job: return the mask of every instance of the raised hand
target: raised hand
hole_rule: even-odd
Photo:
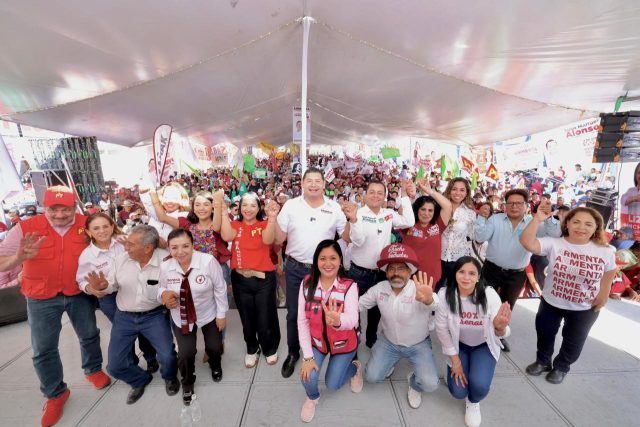
[[[552,216],[552,209],[551,201],[544,198],[543,198],[541,202],[538,207],[535,217],[537,219],[542,222]]]
[[[404,190],[404,195],[408,196],[411,200],[415,199],[417,195],[417,191],[416,186],[413,182],[409,181],[405,188],[404,186],[403,192]]]
[[[165,305],[167,308],[172,309],[177,308],[179,304],[179,296],[176,292],[172,291],[166,290],[161,294],[162,304]]]
[[[95,271],[91,271],[85,276],[85,280],[87,280],[89,286],[90,286],[95,290],[104,291],[108,286],[108,282],[103,272],[96,273]]]
[[[341,324],[340,316],[344,308],[344,304],[341,304],[338,308],[338,303],[336,299],[330,299],[328,308],[324,301],[322,304],[322,308],[325,315],[325,320],[327,325],[336,328],[338,328]]]
[[[224,191],[221,189],[220,189],[213,194],[213,199],[214,205],[218,204],[222,204],[224,201]]]
[[[45,236],[39,236],[35,233],[28,233],[21,239],[16,256],[21,262],[35,257],[38,253],[40,247],[46,238]]]
[[[415,299],[420,302],[424,304],[429,305],[433,303],[433,277],[429,277],[425,272],[419,271],[412,277],[416,288]]]
[[[265,208],[265,212],[266,212],[268,218],[276,218],[279,212],[280,208],[279,204],[273,200],[269,202]]]
[[[348,221],[354,223],[357,221],[357,210],[358,208],[356,204],[348,202],[345,202],[342,207],[344,213]]]
[[[430,183],[427,177],[423,177],[422,179],[418,180],[416,184],[417,186],[421,191],[424,195],[430,195],[432,190]]]
[[[512,312],[510,306],[508,302],[504,302],[500,307],[498,312],[493,321],[493,325],[495,329],[501,331],[505,329],[509,325],[511,318]]]

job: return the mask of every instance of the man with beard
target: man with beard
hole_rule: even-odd
[[[380,269],[385,271],[387,279],[370,288],[359,300],[360,311],[372,308],[377,305],[381,313],[380,328],[378,339],[372,349],[371,356],[365,368],[365,377],[368,382],[380,382],[387,376],[401,358],[407,358],[413,369],[408,378],[408,403],[414,409],[420,406],[422,399],[421,392],[434,392],[439,384],[438,373],[433,355],[429,332],[434,321],[434,312],[438,304],[438,297],[433,291],[433,279],[422,272],[417,272],[418,259],[412,248],[402,244],[392,244],[384,248],[377,264]]]

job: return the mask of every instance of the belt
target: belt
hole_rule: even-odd
[[[125,311],[120,311],[123,313],[139,316],[150,314],[161,311],[165,310],[166,307],[162,305],[159,306],[153,309],[146,311],[139,312]]]
[[[287,260],[304,267],[310,269],[312,268],[312,264],[303,263],[298,261],[292,257],[290,255],[287,259]]]
[[[503,268],[488,260],[485,260],[485,265],[489,265],[493,268],[498,269],[505,273],[520,273],[526,270],[524,269],[526,268],[518,269],[507,269]]]
[[[351,268],[355,268],[366,272],[373,273],[378,273],[380,270],[378,268],[374,269],[365,268],[358,265],[352,262],[351,263]]]

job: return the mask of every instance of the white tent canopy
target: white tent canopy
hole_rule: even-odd
[[[11,0],[0,3],[0,118],[73,135],[96,135],[99,140],[130,146],[149,143],[156,125],[169,122],[180,135],[207,145],[229,142],[242,147],[264,141],[276,145],[291,142],[291,108],[301,102],[302,15],[315,19],[310,31],[308,89],[312,142],[328,144],[364,143],[410,135],[449,143],[477,145],[534,133],[611,110],[618,95],[640,95],[640,3],[636,1],[592,0],[500,0],[478,2],[442,0],[228,0],[106,0],[49,2],[30,0]]]

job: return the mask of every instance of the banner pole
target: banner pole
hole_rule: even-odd
[[[309,16],[302,17],[303,29],[302,63],[301,90],[301,115],[302,127],[301,131],[300,160],[302,168],[302,174],[304,174],[307,168],[307,155],[306,151],[307,147],[307,76],[308,54],[308,41],[310,26],[310,24],[315,21]]]

